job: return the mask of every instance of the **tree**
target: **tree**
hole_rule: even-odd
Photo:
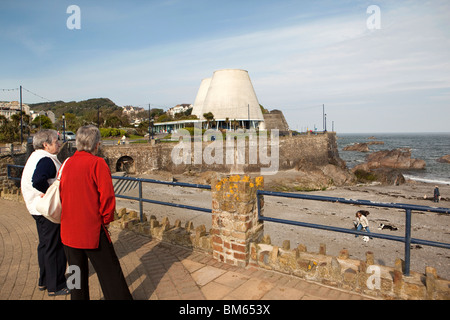
[[[65,113],[65,130],[67,131],[71,131],[76,132],[78,129],[82,124],[80,121],[80,120],[75,114],[71,113]],[[61,120],[61,129],[62,127],[62,118]]]
[[[32,121],[32,125],[34,125],[38,128],[43,129],[55,129],[54,125],[48,117],[44,115],[41,115],[37,117]]]
[[[20,139],[20,116],[19,114],[15,114],[11,116],[11,120],[8,120],[5,116],[1,116],[0,120],[1,124],[0,131],[0,141],[8,142],[12,142],[17,141]]]
[[[214,116],[212,112],[207,112],[209,113],[204,113],[203,116],[207,121],[207,128],[209,128],[209,124],[214,118]]]
[[[107,127],[118,128],[122,126],[122,122],[120,118],[116,116],[111,116],[106,119],[105,126]]]
[[[8,122],[7,118],[3,115],[0,115],[0,127],[6,126],[7,122]]]
[[[157,122],[164,122],[171,121],[172,119],[169,115],[165,114],[163,114],[159,116]]]
[[[236,129],[239,125],[239,123],[235,118],[231,123],[234,129],[235,131]]]

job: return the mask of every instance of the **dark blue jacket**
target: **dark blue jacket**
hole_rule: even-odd
[[[48,157],[43,157],[38,163],[32,177],[32,186],[36,189],[44,193],[46,192],[49,186],[48,180],[55,178],[57,173],[55,165],[53,161]]]

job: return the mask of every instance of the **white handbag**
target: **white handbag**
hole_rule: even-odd
[[[68,159],[67,158],[61,167],[58,174],[57,178],[49,187],[43,197],[39,198],[36,205],[36,210],[53,223],[60,224],[61,220],[61,204],[59,187],[60,185],[60,180],[63,168]]]

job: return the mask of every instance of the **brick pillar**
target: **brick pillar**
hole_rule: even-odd
[[[212,229],[211,229],[213,248],[213,257],[218,260],[225,263],[237,266],[244,267],[248,264],[250,256],[250,242],[261,240],[263,235],[263,223],[258,221],[257,202],[256,191],[263,188],[263,177],[251,178],[248,176],[233,175],[212,183]],[[261,201],[261,208],[263,205],[263,201]]]

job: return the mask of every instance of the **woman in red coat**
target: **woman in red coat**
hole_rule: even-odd
[[[110,222],[114,220],[115,202],[115,197],[110,170],[104,159],[96,156],[100,143],[100,133],[97,127],[90,125],[79,128],[76,137],[76,144],[77,150],[74,155],[67,160],[62,172],[60,186],[60,191],[62,207],[61,220],[61,238],[69,264],[76,277],[78,270],[80,274],[79,288],[75,280],[74,287],[71,291],[72,300],[83,299],[89,299],[88,271],[88,259],[90,260],[97,274],[105,299],[113,299],[117,300],[132,299],[120,265],[107,230]]]

